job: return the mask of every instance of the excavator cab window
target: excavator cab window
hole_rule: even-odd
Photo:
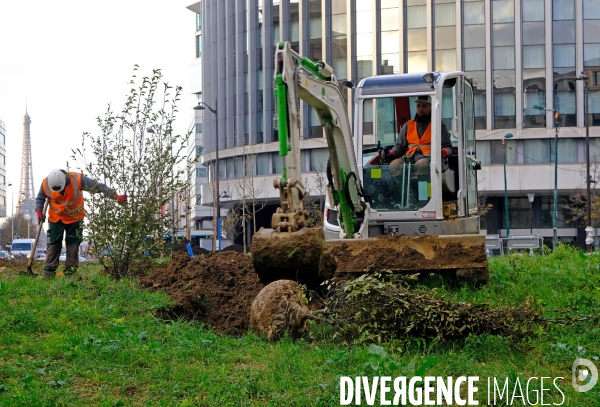
[[[363,150],[362,154],[364,191],[372,198],[371,207],[378,211],[416,211],[427,205],[431,197],[431,181],[430,166],[427,160],[418,160],[419,156],[415,155],[416,160],[412,158],[403,159],[399,156],[392,159],[385,159],[385,152],[393,147],[403,126],[416,115],[416,102],[417,96],[400,96],[369,99],[365,99],[363,103]]]

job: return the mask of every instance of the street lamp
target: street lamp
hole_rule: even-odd
[[[215,154],[214,175],[215,183],[213,191],[213,201],[214,205],[213,218],[213,252],[217,252],[217,241],[218,235],[217,224],[220,217],[219,206],[219,162],[218,131],[218,99],[216,99],[214,109],[204,102],[200,102],[192,109],[197,110],[202,110],[207,109],[212,112],[215,116]]]
[[[591,218],[591,202],[590,185],[591,181],[590,168],[590,161],[589,130],[588,105],[588,77],[581,71],[581,75],[576,78],[576,80],[584,80],[584,114],[586,130],[586,181],[587,193],[586,197],[587,203],[587,224],[585,230],[587,235],[586,238],[586,244],[588,247],[588,251],[592,251],[594,240],[594,236]]]
[[[537,104],[536,104],[531,107],[534,109],[549,111],[554,112],[555,126],[555,163],[554,186],[554,197],[553,228],[553,249],[556,249],[557,245],[557,208],[558,204],[557,199],[557,187],[558,165],[558,143],[559,121],[559,112],[554,109],[545,108]]]
[[[217,220],[218,228],[217,226],[218,238],[218,252],[222,251],[221,250],[221,239],[222,241],[221,234],[221,226],[222,228],[220,212],[219,214],[218,221]],[[229,196],[225,190],[218,195],[217,200],[217,206],[219,203],[221,198],[225,198],[226,199],[230,198],[230,194]]]
[[[532,229],[533,227],[533,205],[535,194],[533,193],[528,193],[527,196],[528,196],[528,200],[530,204],[530,234],[533,235]]]
[[[506,139],[514,137],[510,132],[504,136],[502,140],[503,152],[504,176],[504,187],[505,209],[505,221],[506,237],[509,238],[509,215],[508,202],[507,187],[506,164]]]

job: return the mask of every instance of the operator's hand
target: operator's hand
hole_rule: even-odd
[[[388,161],[390,161],[394,159],[396,154],[395,153],[392,148],[387,150],[384,150],[385,158]]]
[[[442,158],[445,158],[449,156],[447,155],[450,155],[449,149],[445,148],[442,148],[441,150],[441,154]]]
[[[127,195],[115,195],[114,199],[119,202],[122,203],[126,203],[127,201]]]
[[[43,210],[37,209],[36,210],[38,221],[40,221],[40,223],[43,223],[45,220],[45,216],[42,211]]]

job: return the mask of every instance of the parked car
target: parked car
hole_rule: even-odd
[[[10,260],[10,256],[9,256],[8,252],[4,251],[0,251],[0,259],[3,259]]]
[[[11,259],[20,258],[27,258],[31,253],[34,242],[34,239],[13,239],[11,246]]]
[[[34,260],[39,260],[44,261],[46,256],[46,249],[38,248],[37,247],[35,255]],[[30,256],[30,254],[28,254],[27,257],[28,259]]]
[[[66,254],[61,254],[59,258],[59,261],[66,261]],[[80,263],[88,261],[85,257],[81,256],[79,256],[79,261]]]

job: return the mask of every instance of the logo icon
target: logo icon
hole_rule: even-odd
[[[573,362],[572,369],[572,383],[575,390],[579,392],[586,392],[592,389],[596,384],[598,380],[598,371],[595,365],[590,360],[583,358],[578,358]]]

